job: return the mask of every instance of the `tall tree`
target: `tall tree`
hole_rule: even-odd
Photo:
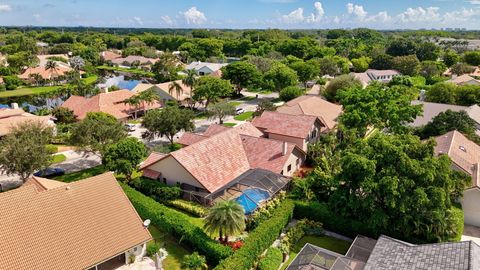
[[[352,87],[361,87],[362,85],[360,81],[353,76],[349,74],[350,75],[342,75],[335,78],[331,81],[329,83],[325,89],[323,93],[327,100],[335,102],[338,101],[337,94],[339,90],[346,89]]]
[[[131,180],[132,173],[138,168],[139,163],[146,157],[147,153],[145,145],[137,139],[132,137],[121,139],[121,140],[114,144],[108,146],[105,153],[102,157],[102,162],[108,170],[123,174],[125,177],[127,182]]]
[[[244,88],[252,86],[258,83],[260,79],[261,75],[259,71],[257,70],[256,66],[250,63],[243,61],[240,61],[230,64],[222,69],[222,78],[228,80],[235,85],[236,93],[238,96]]]
[[[420,128],[418,132],[421,138],[425,138],[442,135],[450,131],[455,130],[471,136],[475,136],[476,122],[472,119],[469,116],[465,111],[456,112],[454,111],[449,110],[440,113],[431,120],[431,121],[421,128]]]
[[[178,72],[181,71],[181,66],[177,57],[171,53],[168,52],[161,55],[158,60],[152,67],[152,71],[155,75],[155,79],[160,83],[169,81],[173,81],[179,78]]]
[[[79,147],[84,151],[102,155],[104,154],[109,145],[116,143],[127,136],[126,130],[123,124],[111,115],[101,112],[91,112],[87,114],[86,118],[75,124],[71,131],[70,142],[71,144]]]
[[[179,99],[180,95],[183,93],[183,89],[181,85],[177,81],[173,81],[169,84],[168,91],[171,96],[174,92],[175,94],[177,99]]]
[[[204,228],[208,233],[213,234],[218,232],[220,241],[228,242],[228,237],[237,233],[242,232],[245,228],[245,216],[243,207],[237,202],[233,200],[228,200],[216,203],[213,207],[211,207],[205,219],[205,223]]]
[[[219,120],[219,124],[223,124],[223,120],[228,116],[231,115],[235,115],[236,109],[231,103],[227,102],[222,102],[212,105],[212,106],[210,110],[212,120],[213,119],[217,119]]]
[[[265,73],[263,78],[264,82],[264,86],[266,89],[273,90],[277,92],[286,87],[296,85],[298,82],[298,77],[295,71],[285,65],[281,63],[275,63],[270,70]]]
[[[190,88],[190,96],[188,99],[188,106],[192,109],[194,108],[195,104],[193,97],[195,91],[195,87],[197,83],[197,75],[195,70],[193,69],[189,69],[191,70],[186,70],[186,76],[182,79],[182,83],[186,86]]]
[[[299,80],[303,83],[304,87],[307,87],[307,83],[308,81],[313,79],[319,75],[320,69],[318,62],[314,60],[310,60],[305,62],[303,61],[298,61],[291,64],[290,67],[294,70],[295,70],[298,76]]]
[[[151,140],[157,137],[162,136],[166,136],[169,141],[173,145],[174,141],[174,137],[178,132],[182,131],[191,131],[194,129],[194,125],[192,121],[194,117],[192,111],[185,109],[181,109],[176,106],[169,106],[162,109],[155,109],[147,112],[141,125],[147,129],[142,135],[143,137]]]
[[[221,97],[226,97],[231,95],[233,91],[232,85],[227,81],[216,77],[210,76],[204,76],[199,79],[194,92],[193,99],[198,101],[205,100],[205,108],[207,111],[208,106],[211,102],[215,102]]]
[[[126,105],[128,105],[134,108],[134,118],[137,119],[137,113],[139,109],[140,103],[141,105],[141,100],[139,95],[135,95],[130,97],[129,98],[124,100],[123,103]]]
[[[32,121],[30,122],[24,122],[12,127],[9,134],[3,137],[0,141],[0,170],[5,173],[10,174],[18,174],[24,183],[35,171],[45,168],[51,164],[53,152],[45,146],[53,139],[53,129],[39,122]]]

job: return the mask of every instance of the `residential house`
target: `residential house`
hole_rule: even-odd
[[[0,137],[9,134],[12,127],[23,123],[36,122],[55,128],[55,125],[53,121],[51,116],[37,116],[26,112],[22,109],[18,108],[18,105],[14,105],[14,109],[6,108],[0,109]]]
[[[63,65],[59,65],[54,69],[47,69],[44,67],[32,67],[28,68],[20,75],[18,77],[23,80],[31,83],[34,82],[34,78],[30,77],[34,74],[38,74],[43,80],[52,80],[64,78],[67,74],[69,72],[73,71],[73,69],[69,67]],[[82,73],[84,72],[79,72]]]
[[[149,58],[142,56],[128,55],[130,56],[118,58],[111,60],[112,63],[119,66],[129,67],[134,66],[150,66],[154,64],[158,61],[158,59],[150,58]]]
[[[153,109],[161,107],[161,103],[158,101],[148,104],[149,103],[141,103],[137,108],[124,102],[136,94],[126,89],[109,92],[101,93],[91,97],[72,96],[65,101],[61,106],[62,107],[67,108],[73,111],[78,120],[84,119],[89,112],[102,112],[110,114],[119,120],[124,121],[136,114],[134,113],[140,114],[147,110]]]
[[[156,180],[160,180],[167,184],[180,184],[183,190],[197,192],[209,195],[219,193],[223,196],[224,191],[229,189],[241,179],[244,175],[256,170],[267,172],[280,179],[290,179],[283,176],[290,176],[303,164],[306,156],[305,152],[294,144],[260,137],[262,133],[254,128],[249,122],[233,128],[229,128],[217,125],[213,125],[203,134],[186,133],[177,141],[185,147],[168,154],[153,153],[140,165],[144,176]]]
[[[97,176],[70,183],[66,183],[35,177],[31,178],[20,188],[6,192],[0,194],[0,214],[2,218],[0,225],[0,269],[10,269],[25,270],[38,269],[61,270],[67,269],[74,270],[96,270],[100,269],[112,270],[129,263],[131,259],[140,262],[146,251],[146,243],[153,238],[120,186],[112,173],[108,172]]]
[[[114,60],[122,57],[122,55],[113,51],[104,51],[100,52],[100,54],[101,59],[106,62],[110,62]]]
[[[470,73],[465,74],[473,77],[480,77],[480,67],[476,66],[478,67],[474,67],[474,70]],[[450,77],[455,75],[455,73],[454,75],[449,67],[443,74],[445,76],[446,76]]]
[[[158,84],[150,84],[142,83],[137,85],[131,92],[138,93],[151,89],[153,89],[157,93],[161,100],[165,103],[168,101],[176,101],[180,103],[185,103],[192,98],[193,92],[192,94],[191,88],[183,83],[182,80],[177,80],[175,81],[181,88],[180,92],[175,89],[171,89],[173,82],[167,82],[162,83]]]
[[[328,129],[332,130],[336,127],[338,118],[342,112],[342,106],[329,102],[319,96],[301,96],[294,99],[277,108],[277,112],[285,114],[296,115],[306,115],[315,116],[322,120],[325,124]]]
[[[460,270],[473,270],[480,269],[480,247],[472,241],[451,242],[415,245],[383,235],[376,240],[359,235],[354,240],[346,254],[341,254],[307,243],[298,254],[286,269],[289,270],[303,270],[307,269],[318,270],[323,269],[330,270],[376,270],[380,269],[411,270],[441,269]]]
[[[199,62],[193,62],[186,66],[186,70],[192,70],[192,69],[196,71],[198,75],[202,76],[205,75],[209,75],[211,74],[218,77],[221,77],[221,73],[220,69],[223,67],[229,65],[225,63],[215,63],[203,62],[197,61]]]
[[[445,82],[452,83],[458,85],[480,85],[480,80],[478,80],[467,74],[466,74],[459,76],[453,75],[451,76],[453,77]]]
[[[264,111],[262,115],[253,119],[252,124],[261,131],[263,132],[265,137],[271,139],[297,144],[296,145],[306,152],[308,144],[317,141],[321,134],[328,132],[329,129],[325,121],[316,116],[306,115],[293,115],[269,111]]]
[[[402,74],[395,70],[381,70],[369,69],[362,73],[352,73],[355,78],[356,78],[362,83],[363,87],[365,87],[373,81],[377,81],[379,82],[386,83],[390,82],[393,78],[393,77],[401,75]]]
[[[68,61],[69,59],[69,55],[65,54],[48,54],[44,55],[37,55],[37,57],[39,60],[38,68],[39,67],[45,67],[47,63],[47,62],[52,61],[56,63],[59,66],[63,68],[70,68]],[[53,60],[56,58],[62,58],[67,61],[67,62],[59,61],[57,60]]]
[[[462,200],[462,208],[464,212],[464,222],[469,225],[480,226],[480,146],[466,138],[464,135],[457,131],[452,131],[435,138],[437,144],[435,148],[435,154],[440,155],[444,154],[449,156],[452,161],[452,165],[455,170],[464,172],[471,176],[472,182],[464,192]]]

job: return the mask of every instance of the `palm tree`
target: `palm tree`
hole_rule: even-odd
[[[176,99],[179,100],[180,95],[183,93],[183,89],[181,85],[177,81],[173,81],[169,86],[168,91],[171,96],[174,90],[176,94]]]
[[[141,102],[143,103],[147,103],[149,105],[153,103],[155,101],[160,99],[160,98],[153,88],[152,88],[145,91],[141,92],[138,96]],[[145,104],[143,104],[144,111],[144,115],[146,113],[146,109]]]
[[[127,104],[133,107],[134,107],[134,116],[135,120],[137,118],[137,114],[138,108],[141,102],[141,100],[139,96],[137,95],[135,95],[123,101],[123,103],[127,105]]]
[[[193,100],[193,98],[194,88],[197,82],[197,75],[195,70],[193,69],[189,69],[191,70],[186,70],[186,77],[183,78],[182,81],[183,84],[191,89],[190,93],[189,102],[189,106],[192,110],[195,103]]]
[[[58,75],[58,70],[57,72],[58,64],[58,63],[54,61],[48,60],[45,66],[45,70],[48,71],[50,71],[52,75],[54,73]],[[54,83],[55,85],[55,78],[54,80],[53,76],[50,76],[52,80]]]
[[[38,86],[42,84],[43,80],[43,79],[41,75],[37,73],[32,73],[34,74],[29,74],[29,78],[33,83],[34,85]]]
[[[205,219],[205,223],[204,228],[208,233],[213,234],[217,231],[219,234],[219,240],[222,241],[228,242],[228,236],[231,235],[242,232],[245,228],[245,216],[243,207],[237,202],[233,200],[228,201],[222,201],[217,203],[212,207],[210,209],[208,214]],[[223,235],[225,235],[225,239],[223,239]]]

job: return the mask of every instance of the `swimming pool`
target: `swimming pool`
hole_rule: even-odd
[[[241,195],[235,199],[244,209],[245,210],[245,214],[250,214],[257,209],[259,203],[266,200],[270,198],[270,196],[268,192],[262,189],[258,188],[251,188],[243,191],[242,195]]]

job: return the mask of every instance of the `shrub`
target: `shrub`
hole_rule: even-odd
[[[257,259],[275,240],[290,220],[293,213],[294,205],[291,200],[285,199],[274,211],[271,218],[263,222],[249,234],[249,236],[245,241],[244,246],[231,256],[221,262],[215,269],[218,270],[229,270],[233,269],[238,270],[249,270]]]
[[[281,191],[276,198],[270,200],[259,208],[253,213],[249,216],[248,217],[246,221],[247,231],[251,231],[252,230],[256,227],[262,222],[269,219],[272,215],[273,212],[276,208],[286,196],[286,195],[285,191]]]
[[[56,153],[58,152],[58,146],[50,144],[46,145],[46,147],[49,152]]]
[[[159,249],[159,245],[156,243],[155,243],[152,242],[147,244],[146,253],[148,257],[152,257],[153,256],[157,253]]]
[[[191,202],[179,199],[175,199],[177,200],[166,201],[165,204],[186,212],[194,216],[199,217],[204,217],[206,214],[206,209],[202,206],[198,204]]]
[[[279,96],[281,100],[287,102],[297,97],[301,96],[304,92],[300,87],[296,86],[290,86],[281,90]]]
[[[317,82],[315,82],[319,85],[323,85],[322,86],[326,84],[328,80],[325,78],[321,78],[317,79]]]
[[[464,230],[464,215],[463,210],[462,210],[460,205],[456,206],[451,206],[452,217],[454,221],[454,228],[452,228],[456,235],[450,239],[447,240],[456,242],[460,241]]]
[[[205,257],[200,255],[196,252],[193,252],[193,253],[189,255],[185,255],[183,260],[182,263],[182,269],[192,270],[196,270],[207,269],[208,267],[206,264]]]
[[[283,257],[281,250],[277,248],[272,247],[268,249],[266,254],[264,258],[260,260],[258,266],[258,270],[277,270],[281,263],[282,263]]]
[[[350,75],[342,75],[335,78],[329,82],[324,91],[323,95],[330,101],[337,101],[337,100],[336,96],[338,91],[352,87],[360,87],[362,86],[361,82],[352,75],[348,74]]]
[[[178,211],[169,208],[159,203],[128,186],[122,183],[120,183],[126,194],[142,219],[150,219],[155,226],[169,233],[185,242],[192,249],[206,256],[207,261],[212,265],[216,265],[221,260],[232,254],[232,249],[222,245],[213,240],[200,228],[190,223],[188,217],[184,214]]]
[[[144,194],[151,197],[157,201],[163,202],[180,198],[181,194],[181,189],[177,186],[170,186],[165,184],[158,181],[153,180],[141,177],[131,181],[129,184],[134,188]]]

